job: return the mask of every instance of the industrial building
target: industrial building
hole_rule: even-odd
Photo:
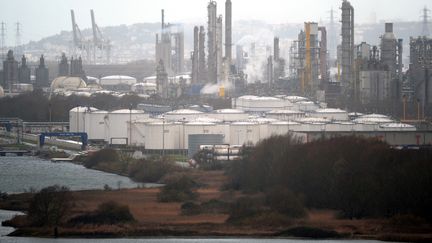
[[[316,134],[330,133],[333,137],[340,133],[363,134],[370,136],[375,133],[380,133],[404,134],[413,141],[416,130],[414,126],[398,122],[387,116],[378,114],[350,114],[346,111],[339,109],[324,108],[306,98],[297,96],[261,97],[251,96],[244,96],[232,101],[237,109],[224,109],[207,112],[188,109],[173,110],[162,114],[150,114],[140,110],[127,109],[108,112],[89,107],[77,107],[70,111],[70,131],[87,132],[90,140],[103,142],[109,144],[120,144],[139,147],[157,153],[164,151],[176,151],[182,153],[190,148],[191,144],[197,143],[195,136],[202,135],[201,140],[210,135],[220,136],[220,143],[234,145],[255,144],[264,139],[274,135],[283,135],[289,132],[306,142]]]
[[[422,113],[421,117],[427,116],[432,114],[432,85],[430,80],[432,79],[432,39],[427,37],[420,37],[416,38],[410,38],[410,61],[408,75],[411,88],[414,92],[414,100],[417,100],[421,106]]]

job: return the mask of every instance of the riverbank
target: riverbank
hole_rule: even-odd
[[[351,239],[375,239],[380,240],[403,241],[430,242],[432,238],[432,228],[427,225],[398,225],[389,220],[379,219],[366,219],[358,220],[338,219],[336,211],[328,210],[309,210],[307,218],[295,220],[285,225],[273,226],[258,225],[256,224],[240,225],[225,223],[230,215],[222,213],[209,213],[193,215],[182,215],[181,203],[158,203],[159,188],[142,188],[138,189],[126,189],[106,191],[96,190],[79,191],[73,192],[75,206],[72,213],[76,215],[90,212],[96,209],[102,202],[111,201],[128,206],[132,215],[136,219],[136,223],[113,225],[89,225],[60,227],[58,231],[60,237],[150,237],[159,236],[170,237],[295,237],[322,238],[323,234],[330,238],[341,237]],[[241,196],[239,192],[227,191],[221,191],[220,188],[227,179],[222,171],[194,171],[190,173],[202,186],[197,190],[198,196],[197,202],[204,202],[214,199],[233,198]],[[0,200],[0,208],[12,210],[25,211],[32,194],[23,194],[11,195],[5,200]],[[53,237],[53,228],[36,228],[20,226],[18,220],[9,222],[11,226],[18,227],[11,235],[16,236],[26,236]],[[328,234],[333,232],[337,234]]]

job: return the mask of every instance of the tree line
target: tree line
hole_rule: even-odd
[[[428,149],[412,150],[399,150],[391,148],[388,144],[374,139],[367,139],[356,137],[340,137],[327,140],[321,140],[305,144],[301,144],[289,136],[275,136],[260,142],[256,147],[245,150],[243,159],[236,162],[226,169],[231,179],[228,187],[247,192],[266,192],[279,188],[293,192],[309,208],[323,208],[339,210],[343,217],[352,218],[377,217],[390,217],[403,214],[408,214],[424,218],[432,222],[432,210],[430,206],[432,202],[432,150]]]

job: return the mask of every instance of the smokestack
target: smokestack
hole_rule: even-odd
[[[162,9],[161,12],[161,28],[163,31],[165,26],[164,17],[164,9]]]
[[[385,23],[385,32],[388,33],[393,33],[393,23]]]
[[[280,59],[280,52],[279,43],[279,39],[278,37],[274,37],[274,60],[276,60],[276,61]]]
[[[228,65],[231,65],[232,55],[232,5],[231,0],[226,0],[225,7],[225,55]]]

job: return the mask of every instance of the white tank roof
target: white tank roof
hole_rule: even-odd
[[[371,114],[361,115],[360,118],[389,118],[388,116],[380,114],[376,114],[375,113]]]
[[[168,114],[202,114],[204,113],[196,110],[186,109],[179,109],[177,110],[172,111],[165,113]]]
[[[121,110],[116,110],[109,113],[116,114],[130,114],[128,113],[137,114],[144,114],[145,112],[141,110],[131,109],[133,110],[125,109],[119,109]]]
[[[287,125],[285,126],[292,125],[298,125],[301,123],[290,121],[275,121],[277,122],[273,122],[269,124],[276,125]]]
[[[98,111],[98,109],[93,107],[86,107],[80,106],[78,107],[73,108],[69,111],[76,112],[91,112]]]
[[[191,120],[188,121],[191,122],[196,122],[213,123],[221,123],[222,121],[222,120],[210,117],[205,117],[202,116],[195,118]]]
[[[329,119],[323,118],[307,117],[303,117],[305,118],[300,118],[296,120],[297,122],[304,123],[329,123],[330,121]]]
[[[256,123],[248,121],[243,121],[241,122],[234,122],[230,124],[232,125],[256,125]]]
[[[267,123],[276,122],[279,120],[271,118],[257,117],[259,118],[254,118],[247,120],[254,123],[263,124]]]
[[[387,128],[415,128],[415,126],[409,124],[401,123],[389,123],[385,124],[381,124],[380,127]]]
[[[318,109],[314,112],[319,113],[346,113],[346,111],[341,109],[331,108],[327,108],[323,109]]]
[[[369,124],[384,123],[390,123],[394,122],[394,120],[386,118],[373,118],[375,117],[370,118],[366,117],[367,118],[362,117],[354,120],[354,122],[359,123]]]
[[[184,125],[189,126],[198,125],[202,126],[200,125],[205,126],[212,126],[217,124],[211,122],[197,121],[191,121],[193,122],[189,122]]]
[[[285,109],[281,109],[279,110],[273,110],[266,113],[269,114],[304,114],[304,112],[300,111],[291,110]]]
[[[213,113],[224,114],[237,114],[242,113],[240,114],[246,113],[242,110],[236,109],[221,109],[213,111]]]
[[[308,100],[308,98],[299,96],[287,96],[283,98],[286,100],[288,100],[292,102],[304,101]]]

